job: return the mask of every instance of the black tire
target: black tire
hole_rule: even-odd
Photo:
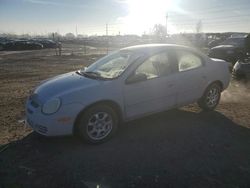
[[[110,107],[109,106],[100,104],[101,105],[96,105],[89,108],[81,114],[76,125],[77,127],[77,134],[82,138],[89,143],[94,144],[99,144],[105,142],[109,139],[116,133],[118,126],[118,118],[116,112]]]
[[[222,88],[221,88],[220,84],[216,83],[212,83],[212,84],[208,86],[200,100],[198,102],[199,107],[206,111],[210,111],[214,110],[219,103],[221,95]],[[214,98],[212,98],[212,96],[214,93]]]

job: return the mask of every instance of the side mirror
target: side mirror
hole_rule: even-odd
[[[143,81],[147,80],[147,76],[146,75],[142,73],[137,73],[139,74],[134,74],[129,77],[126,81],[126,84],[129,84]]]

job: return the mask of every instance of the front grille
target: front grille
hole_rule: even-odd
[[[47,127],[40,125],[37,126],[38,130],[37,131],[44,134],[48,132],[48,131]]]

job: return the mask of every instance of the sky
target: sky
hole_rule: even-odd
[[[152,29],[155,24],[161,24],[167,27],[168,33],[193,32],[197,32],[197,23],[201,23],[200,31],[205,32],[250,32],[250,0],[149,0],[58,0],[0,0],[0,33],[26,34],[37,35],[45,35],[52,32],[57,32],[61,34],[65,34],[70,32],[75,34],[92,35],[105,35],[108,30],[108,35],[127,34],[135,34],[139,35],[152,33]]]

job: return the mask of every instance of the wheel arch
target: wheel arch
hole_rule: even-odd
[[[201,96],[199,100],[203,97],[206,91],[211,85],[216,83],[217,84],[221,87],[221,93],[223,90],[224,86],[222,82],[223,81],[218,80],[214,80],[216,81],[209,82],[205,88],[204,87],[204,91],[203,91]]]
[[[121,106],[116,102],[115,102],[111,100],[101,100],[103,101],[98,101],[87,106],[78,113],[76,118],[75,119],[73,129],[73,134],[75,134],[77,130],[77,126],[76,126],[80,118],[85,111],[92,107],[96,105],[106,105],[112,108],[117,114],[118,118],[118,122],[124,121],[123,120],[123,115]]]
[[[219,86],[221,91],[219,92],[221,93],[223,90],[223,84],[220,80],[216,80],[214,81],[209,83],[206,87],[201,97],[197,102],[200,108],[202,108],[204,110],[209,111],[215,109],[219,102],[220,98],[220,94],[219,95],[218,101],[217,102],[214,106],[210,107],[206,106],[208,105],[204,103],[204,97],[206,97],[206,93],[211,85],[216,84]]]
[[[210,82],[206,87],[203,93],[205,92],[207,88],[213,84],[217,84],[221,87],[221,91],[223,91],[224,87],[224,86],[223,82],[219,80],[215,80],[215,81]]]

